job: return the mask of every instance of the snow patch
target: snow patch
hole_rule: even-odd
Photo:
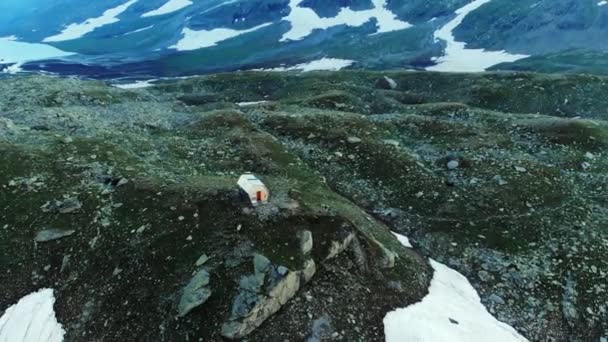
[[[57,321],[53,307],[55,301],[54,294],[52,289],[42,289],[24,297],[16,304],[8,308],[0,319],[0,341],[7,342],[62,342],[65,332],[62,327]]]
[[[22,67],[23,63],[17,63],[7,66],[0,70],[0,72],[5,73],[12,74],[16,74],[23,71]]]
[[[235,103],[240,107],[245,107],[252,106],[260,104],[268,103],[268,101],[255,101],[253,102],[243,102]]]
[[[398,239],[398,240],[402,245],[409,248],[413,248],[413,247],[410,242],[408,237],[402,235],[394,232],[391,233]]]
[[[76,39],[80,38],[96,29],[109,24],[115,23],[119,21],[118,16],[127,10],[131,6],[138,0],[131,0],[119,6],[107,10],[99,17],[87,19],[87,20],[81,23],[73,23],[64,28],[62,32],[56,35],[45,38],[42,42],[56,42]]]
[[[112,86],[123,89],[137,89],[151,87],[155,85],[152,82],[156,81],[153,79],[149,80],[141,81],[136,81],[132,83],[117,84],[113,84]]]
[[[463,21],[468,14],[492,0],[476,0],[455,11],[457,16],[452,20],[435,32],[434,36],[436,40],[444,40],[447,45],[443,56],[435,59],[436,65],[426,68],[430,71],[457,72],[481,72],[497,64],[508,62],[512,62],[529,57],[528,55],[510,54],[505,51],[487,51],[483,49],[466,49],[466,43],[456,41],[453,32]]]
[[[307,8],[299,7],[303,0],[289,0],[290,14],[282,19],[289,21],[291,25],[291,30],[284,34],[280,41],[296,40],[300,40],[311,34],[314,30],[321,29],[327,29],[334,26],[343,25],[354,27],[361,26],[375,17],[377,21],[377,33],[382,33],[406,29],[413,26],[406,22],[399,20],[396,15],[386,8],[387,0],[373,0],[374,8],[368,10],[354,11],[349,8],[342,8],[340,12],[333,18],[321,18],[314,10]]]
[[[143,14],[141,17],[148,17],[162,15],[172,13],[181,9],[189,6],[194,3],[190,0],[170,0],[158,9]]]
[[[73,53],[60,50],[49,45],[43,44],[21,42],[17,41],[15,36],[0,38],[0,64],[21,64],[30,61],[48,59],[68,56],[73,54]]]
[[[258,69],[255,71],[272,71],[276,72],[293,71],[298,71],[305,72],[326,70],[329,71],[337,71],[352,65],[356,62],[352,60],[339,59],[333,58],[324,58],[312,61],[305,63],[303,63],[288,67],[280,67],[268,69]]]
[[[490,314],[483,305],[476,291],[464,276],[456,271],[431,259],[430,263],[434,271],[428,294],[419,302],[404,308],[397,309],[387,314],[383,319],[386,342],[401,342],[406,341],[429,342],[441,342],[445,341],[460,342],[484,342],[490,339],[494,342],[521,342],[528,341],[510,326],[499,321]],[[400,235],[394,233],[404,246],[409,247],[409,240],[405,237],[400,238]]]
[[[238,30],[223,28],[218,28],[210,30],[204,30],[198,31],[187,28],[182,29],[183,37],[174,45],[168,48],[179,50],[177,51],[187,51],[210,47],[213,46],[222,41],[255,31],[268,26],[273,23],[266,23],[246,30]]]

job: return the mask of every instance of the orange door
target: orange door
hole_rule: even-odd
[[[262,196],[263,196],[261,191],[257,191],[257,201],[262,201]]]

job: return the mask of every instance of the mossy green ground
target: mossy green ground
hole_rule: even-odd
[[[402,281],[405,293],[387,291],[386,301],[401,297],[399,305],[420,299],[429,283],[430,271],[419,256],[399,245],[388,229],[410,235],[418,252],[448,263],[469,277],[493,312],[533,340],[549,335],[559,340],[586,340],[606,334],[608,210],[608,160],[604,151],[608,144],[608,85],[605,78],[586,76],[550,76],[530,74],[448,74],[401,72],[341,72],[333,73],[238,73],[160,82],[153,88],[122,91],[99,83],[39,77],[9,79],[0,83],[4,98],[0,98],[0,210],[0,264],[10,271],[0,278],[9,289],[0,298],[2,308],[40,285],[58,289],[59,315],[69,322],[68,333],[102,337],[95,329],[105,324],[117,328],[125,315],[137,326],[160,327],[147,331],[127,325],[113,330],[116,336],[215,337],[230,308],[237,276],[251,271],[243,255],[255,250],[268,256],[275,263],[297,269],[301,263],[296,232],[305,228],[314,232],[316,261],[347,231],[355,231],[374,269],[379,269],[384,282]],[[219,295],[183,321],[171,321],[177,296],[195,269],[194,262],[203,253],[211,255],[212,285]],[[271,188],[271,210],[252,211],[239,199],[235,184],[240,173],[254,171]],[[78,197],[84,207],[75,214],[44,213],[40,208],[45,202],[67,196]],[[44,227],[76,230],[76,235],[35,247],[32,237]],[[562,315],[565,289],[569,280],[576,282],[576,318]],[[493,280],[482,280],[478,275],[489,254],[501,262],[488,268]],[[396,90],[379,89],[376,81],[385,74],[399,83]],[[80,318],[88,301],[101,315],[88,323]],[[386,254],[383,247],[398,254],[395,268],[385,270]],[[487,298],[497,292],[508,303],[495,306]],[[459,167],[450,172],[445,165],[451,159],[459,160]],[[268,101],[259,105],[239,107],[236,102]],[[19,183],[37,176],[40,186]],[[61,272],[64,255],[70,255],[69,266]],[[122,177],[130,181],[124,186],[114,187]],[[375,279],[375,291],[385,291]],[[118,309],[121,317],[110,315]]]

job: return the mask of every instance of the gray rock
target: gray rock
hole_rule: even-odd
[[[289,271],[287,267],[283,266],[279,266],[277,269],[277,273],[282,276],[285,276],[288,272]]]
[[[493,178],[498,184],[498,185],[503,186],[508,184],[508,182],[501,177],[503,176],[497,175]]]
[[[232,308],[232,318],[240,318],[247,317],[255,306],[265,298],[262,295],[248,291],[241,291],[234,300]]]
[[[256,277],[257,277],[259,282],[263,284],[266,273],[270,270],[271,264],[270,260],[264,256],[256,253],[254,256],[253,260],[254,266],[254,273]]]
[[[197,260],[195,263],[195,266],[198,267],[199,267],[206,263],[209,259],[209,258],[206,254],[202,254]]]
[[[62,260],[62,264],[60,269],[60,273],[62,273],[68,269],[69,267],[71,255],[69,254],[65,254]]]
[[[571,275],[568,275],[564,289],[562,300],[562,306],[563,314],[567,322],[572,326],[576,324],[576,320],[578,316],[576,305],[578,297],[577,284]]]
[[[455,268],[457,269],[461,268],[462,264],[463,263],[459,260],[453,258],[449,258],[448,260],[448,264],[451,268]]]
[[[0,117],[0,136],[17,133],[18,131],[17,127],[11,119],[5,118]]]
[[[453,170],[457,169],[460,165],[460,163],[456,160],[452,160],[447,163],[447,167],[449,170]]]
[[[387,287],[391,289],[399,292],[403,292],[404,290],[403,286],[401,282],[402,281],[390,281],[387,283]]]
[[[73,230],[65,230],[50,228],[52,229],[46,229],[39,232],[38,233],[34,239],[37,242],[46,242],[63,238],[74,234],[76,232]]]
[[[299,233],[300,241],[300,249],[303,254],[308,254],[312,251],[313,245],[313,239],[312,234],[313,233],[308,230],[304,230]]]
[[[266,283],[266,287],[269,288],[273,288],[290,272],[287,268],[283,266],[278,266],[280,267],[272,267],[270,272],[268,281]]]
[[[82,203],[76,198],[68,198],[62,201],[54,201],[48,202],[40,208],[45,212],[58,212],[64,214],[72,213],[82,208]]]
[[[383,142],[386,146],[387,145],[395,147],[399,147],[400,145],[399,141],[390,139],[383,140]]]
[[[205,270],[201,270],[195,274],[195,275],[184,289],[178,306],[178,316],[182,317],[189,313],[193,309],[206,302],[213,292],[207,287],[210,282],[210,274]]]
[[[250,333],[258,327],[267,319],[275,313],[293,297],[304,283],[310,280],[316,271],[315,262],[311,259],[305,263],[304,269],[294,272],[290,272],[284,277],[264,295],[245,290],[242,290],[236,297],[233,303],[231,319],[222,325],[221,333],[224,337],[232,339],[238,339],[242,338]]]
[[[496,294],[491,294],[488,300],[496,304],[503,305],[505,304],[505,302],[503,298]]]
[[[455,186],[458,182],[458,178],[455,174],[451,173],[447,176],[446,184],[450,186]]]
[[[129,182],[128,179],[124,178],[121,178],[117,184],[116,183],[116,187],[120,187],[125,185]]]
[[[342,241],[333,241],[331,242],[331,246],[328,254],[325,259],[326,260],[332,259],[333,258],[344,251],[348,247],[355,237],[355,235],[353,232],[349,232]]]
[[[306,283],[310,281],[316,272],[316,264],[313,259],[308,259],[310,260],[305,261],[304,268],[301,272],[302,278],[304,281]]]
[[[492,275],[486,271],[484,270],[482,270],[478,272],[478,276],[482,282],[487,282],[493,279]]]
[[[331,337],[333,331],[329,317],[325,315],[313,321],[311,334],[306,340],[306,342],[318,342],[325,341]]]
[[[239,284],[240,288],[251,292],[261,292],[261,289],[264,284],[260,280],[259,278],[254,275],[247,275],[249,276],[244,276],[240,278]]]
[[[347,140],[348,143],[355,144],[362,142],[362,139],[361,139],[357,137],[348,137]]]
[[[74,212],[82,208],[82,203],[76,198],[68,198],[61,203],[58,208],[58,211],[63,214],[70,213]]]

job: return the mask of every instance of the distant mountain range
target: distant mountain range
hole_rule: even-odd
[[[608,2],[593,0],[433,0],[114,0],[94,1],[70,0],[5,0],[0,3],[0,68],[7,72],[34,70],[102,78],[181,76],[222,71],[277,68],[306,68],[312,61],[323,68],[418,69],[445,71],[481,71],[489,69],[503,69],[569,72],[608,73]]]

